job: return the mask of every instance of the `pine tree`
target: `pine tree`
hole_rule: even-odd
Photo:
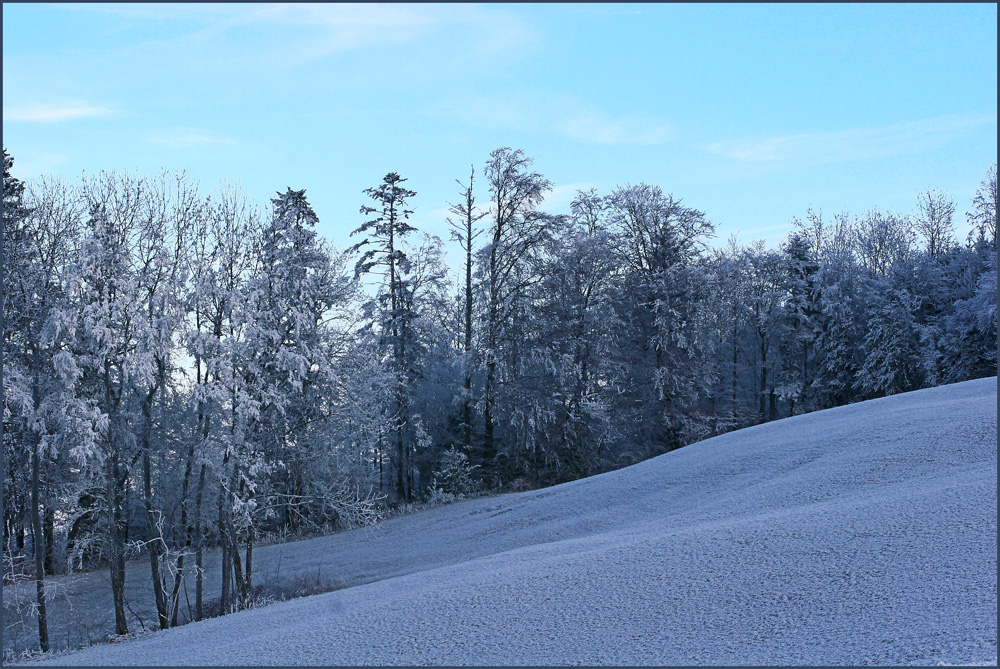
[[[458,241],[465,254],[464,268],[463,311],[463,337],[462,341],[464,377],[464,394],[462,400],[462,428],[464,432],[463,449],[467,457],[472,457],[473,409],[472,385],[473,365],[473,276],[475,252],[474,247],[475,241],[482,232],[476,228],[476,223],[489,213],[476,208],[473,188],[475,175],[474,166],[470,170],[470,178],[467,187],[456,180],[462,190],[463,201],[449,207],[449,212],[456,216],[456,220],[448,219],[449,224],[452,228],[452,239]]]
[[[789,413],[794,413],[796,404],[807,407],[812,404],[809,392],[815,360],[815,343],[817,335],[816,319],[819,315],[818,294],[818,279],[819,263],[815,256],[809,236],[799,230],[790,234],[783,251],[786,277],[787,295],[784,310],[786,320],[785,333],[781,340],[780,351],[782,362],[779,396],[790,402]]]
[[[820,267],[817,274],[818,302],[815,375],[811,384],[817,410],[845,404],[851,401],[855,375],[862,362],[860,355],[860,344],[863,339],[863,328],[859,325],[863,318],[863,309],[858,282],[859,273],[853,249],[854,234],[845,214],[834,218],[833,228],[826,236],[820,258]]]
[[[410,262],[402,247],[403,238],[416,229],[407,222],[413,211],[406,208],[408,199],[414,197],[417,193],[401,186],[407,180],[393,172],[385,176],[381,185],[364,191],[378,206],[361,206],[362,215],[375,215],[350,234],[366,234],[370,235],[351,247],[350,252],[364,250],[355,267],[356,276],[374,272],[385,272],[385,288],[389,305],[382,327],[388,334],[396,376],[395,452],[394,457],[396,493],[399,500],[411,501],[413,492],[406,485],[407,462],[404,441],[404,430],[409,421],[407,401],[409,381],[407,370],[409,327],[409,314],[404,308],[405,275],[410,271]]]
[[[303,402],[305,390],[319,377],[328,373],[328,359],[322,343],[322,321],[334,298],[329,253],[320,245],[314,228],[318,220],[303,191],[288,189],[271,200],[272,214],[255,239],[254,255],[260,262],[247,284],[235,319],[240,336],[233,342],[240,378],[234,398],[236,425],[229,495],[234,513],[229,529],[235,579],[242,606],[247,604],[253,591],[252,553],[257,536],[260,511],[283,499],[295,501],[302,483],[294,478],[283,481],[274,477],[292,461],[292,471],[307,443],[297,443],[297,427],[309,413]],[[245,557],[241,565],[236,542],[241,535],[245,541]]]
[[[854,382],[856,388],[864,398],[884,396],[917,389],[922,383],[919,361],[918,332],[912,314],[912,297],[904,290],[894,290],[884,281],[873,281],[868,287],[870,305],[866,311],[870,314],[863,345],[865,356]]]

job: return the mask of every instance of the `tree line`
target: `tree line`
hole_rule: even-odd
[[[955,238],[955,200],[936,189],[921,193],[911,214],[877,210],[828,218],[809,210],[777,249],[758,242],[710,247],[715,228],[702,212],[648,183],[577,193],[568,216],[543,211],[551,185],[522,151],[503,147],[457,184],[449,220],[462,260],[457,272],[444,263],[445,241],[418,231],[410,221],[417,195],[396,172],[360,194],[359,226],[343,251],[321,238],[305,190],[286,189],[261,207],[232,186],[206,196],[185,173],[148,176],[103,171],[70,184],[47,177],[26,183],[9,175],[13,160],[4,150],[3,226],[4,576],[35,581],[39,648],[47,650],[45,575],[109,566],[117,634],[128,633],[124,584],[127,557],[149,559],[159,628],[247,607],[254,597],[253,548],[271,534],[327,531],[371,523],[389,506],[454,499],[471,493],[539,487],[616,469],[728,430],[870,398],[996,374],[996,165],[990,167],[966,215],[972,231],[963,241]],[[203,592],[203,555],[210,547],[222,551],[222,591]]]

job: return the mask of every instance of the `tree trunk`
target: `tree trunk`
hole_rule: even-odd
[[[46,574],[51,575],[55,573],[56,569],[55,550],[54,546],[55,542],[55,509],[53,503],[45,507],[43,518],[43,533],[45,548],[45,554],[44,565]]]
[[[400,334],[399,290],[400,286],[396,275],[395,238],[395,231],[396,225],[394,211],[390,204],[390,211],[388,223],[388,247],[389,271],[390,277],[389,284],[391,336],[395,371],[397,375],[396,386],[396,446],[395,463],[396,493],[398,501],[403,502],[405,497],[402,426],[402,383],[401,376],[403,372],[402,351],[402,346]]]
[[[221,557],[222,575],[220,602],[220,615],[224,615],[227,611],[230,604],[231,594],[230,588],[232,576],[232,569],[231,546],[233,542],[229,534],[229,525],[227,515],[227,509],[231,507],[227,483],[223,474],[220,479],[218,502],[218,525]],[[228,451],[223,460],[223,473],[229,459]]]
[[[152,499],[151,465],[150,450],[151,452],[152,400],[158,386],[154,386],[143,398],[142,406],[143,426],[141,438],[143,486],[143,500],[146,513],[147,535],[147,546],[151,567],[152,582],[160,629],[167,629],[170,625],[169,615],[164,583],[160,573],[160,564],[163,553],[163,543],[162,528],[158,527]]]
[[[492,474],[493,464],[496,454],[494,431],[494,418],[493,414],[494,404],[494,390],[496,370],[496,364],[493,358],[493,351],[489,351],[486,355],[490,356],[488,361],[484,402],[484,436],[482,460],[482,466],[487,475]]]
[[[738,330],[734,319],[734,324],[732,342],[732,348],[731,391],[731,419],[735,427],[737,417],[737,396],[738,366],[738,344],[737,342]]]
[[[234,524],[231,513],[227,513],[228,523],[228,529],[230,544],[230,551],[232,558],[233,572],[240,608],[245,607],[248,602],[248,591],[241,561],[238,539],[238,533]],[[245,489],[238,462],[234,462],[232,478],[231,481],[240,481],[240,486],[239,494],[243,496]]]
[[[203,616],[203,546],[202,505],[206,474],[206,465],[203,461],[200,470],[195,506],[195,517],[193,533],[193,539],[195,547],[196,576],[196,587],[195,620],[201,620]],[[203,444],[207,443],[210,431],[210,416],[204,409],[204,402],[199,402],[199,425]],[[198,357],[197,364],[198,382],[202,382],[200,361]],[[204,381],[208,382],[208,372],[206,371]],[[217,327],[215,333],[221,333],[221,327]]]
[[[232,557],[233,573],[240,607],[245,606],[247,598],[247,594],[246,583],[244,578],[240,553],[236,530],[231,520],[229,531],[232,537],[230,553]]]
[[[193,472],[195,453],[195,440],[200,436],[202,423],[205,417],[200,401],[197,419],[199,429],[195,436],[190,442],[186,459],[180,504],[181,508],[180,527],[185,534],[184,543],[184,549],[177,555],[174,582],[169,601],[169,607],[171,611],[171,626],[176,626],[178,621],[179,601],[179,592],[184,572],[184,560],[185,552],[190,549],[193,542],[193,529],[189,524],[190,480]],[[196,360],[197,368],[197,383],[201,383],[200,359]]]
[[[126,635],[128,631],[124,600],[125,564],[124,544],[126,519],[123,507],[123,473],[112,441],[111,455],[107,459],[107,491],[109,520],[110,546],[109,566],[115,615],[115,631],[117,635]]]
[[[15,536],[15,548],[17,553],[23,557],[25,547],[26,529],[22,518],[17,521],[17,528]]]
[[[465,283],[466,290],[465,301],[465,330],[464,337],[465,369],[465,377],[464,382],[465,392],[463,412],[463,419],[465,426],[465,455],[471,459],[472,453],[472,373],[470,357],[472,348],[472,311],[473,307],[472,284],[472,274],[473,264],[472,251],[473,233],[472,226],[473,222],[471,204],[471,194],[472,182],[470,178],[467,219]]]
[[[39,645],[42,652],[49,652],[49,644],[44,576],[45,572],[44,568],[45,542],[43,537],[39,507],[39,477],[40,462],[39,451],[39,437],[33,430],[32,437],[34,444],[32,452],[31,493],[31,517],[35,571],[36,596],[38,609],[38,623]]]
[[[251,599],[253,595],[252,576],[252,571],[253,563],[252,561],[255,538],[255,532],[252,526],[248,532],[246,551],[245,554],[245,600],[244,605],[249,605]]]
[[[504,222],[499,211],[494,231],[488,270],[489,284],[489,301],[486,326],[487,330],[487,372],[484,393],[484,435],[481,467],[487,481],[493,478],[494,461],[496,456],[494,408],[496,377],[496,360],[500,322],[500,283],[497,248],[502,238]]]
[[[196,499],[194,536],[196,567],[196,589],[195,620],[200,621],[203,617],[203,542],[202,519],[202,506],[206,469],[206,465],[202,464],[199,476],[199,481]]]
[[[169,618],[163,581],[160,574],[160,557],[163,553],[161,530],[156,524],[156,518],[152,503],[150,458],[148,448],[144,448],[142,459],[144,505],[146,511],[147,539],[146,544],[150,560],[152,581],[160,629],[165,629],[169,627]]]
[[[406,468],[405,449],[403,436],[404,418],[403,416],[404,408],[403,388],[398,388],[397,393],[396,445],[396,458],[397,462],[396,473],[396,479],[397,496],[401,502],[408,501],[407,493],[405,483],[405,472]],[[399,384],[402,385],[401,379]]]
[[[809,347],[808,342],[803,342],[802,369],[802,389],[799,395],[804,403],[807,395],[808,375],[808,351]]]
[[[769,370],[767,363],[767,358],[768,346],[762,341],[759,347],[761,359],[761,368],[759,382],[759,391],[758,395],[759,405],[759,413],[758,418],[760,425],[767,421],[766,408],[766,394]]]
[[[38,609],[38,628],[40,649],[47,653],[49,649],[45,587],[45,540],[42,530],[40,502],[40,434],[33,428],[31,434],[32,451],[31,460],[30,520],[32,528],[33,548],[35,569],[36,598]],[[32,388],[33,409],[39,411],[42,402],[41,387],[41,362],[39,350],[32,348],[32,362],[34,370]]]
[[[227,448],[223,460],[220,477],[220,489],[218,501],[218,518],[222,563],[222,586],[220,602],[220,615],[226,614],[228,609],[231,605],[232,596],[231,583],[233,575],[233,556],[236,546],[236,539],[235,532],[231,533],[232,489],[235,478],[227,478],[226,472],[231,456],[229,448]],[[235,435],[237,421],[236,408],[237,402],[236,391],[232,391],[232,419],[230,427],[230,434],[231,440]]]

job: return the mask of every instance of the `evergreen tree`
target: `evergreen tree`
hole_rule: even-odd
[[[463,311],[463,337],[462,341],[464,377],[462,417],[462,427],[464,432],[463,449],[466,457],[472,456],[473,411],[472,383],[473,369],[473,306],[474,302],[473,285],[474,261],[475,254],[474,243],[482,231],[476,228],[476,223],[489,213],[476,209],[473,188],[475,173],[474,166],[470,171],[469,185],[465,186],[456,180],[461,187],[463,200],[458,204],[450,205],[449,212],[456,216],[456,220],[448,219],[449,224],[452,228],[452,239],[457,240],[465,254],[464,266]]]
[[[401,186],[406,180],[393,172],[385,176],[381,185],[364,191],[378,206],[361,206],[362,215],[375,215],[350,234],[369,234],[350,249],[354,252],[364,249],[355,266],[356,275],[381,271],[385,276],[383,297],[387,297],[388,308],[380,325],[387,336],[395,369],[395,449],[393,457],[397,498],[402,501],[412,501],[412,491],[406,484],[407,461],[404,431],[409,421],[408,399],[410,380],[407,368],[410,321],[412,314],[404,308],[406,275],[410,269],[410,261],[402,247],[403,238],[416,229],[407,222],[413,211],[406,208],[407,201],[417,193]]]
[[[322,339],[323,318],[334,299],[329,253],[321,246],[314,228],[318,220],[303,191],[287,190],[271,200],[272,213],[255,240],[255,255],[260,263],[247,283],[234,320],[240,334],[233,342],[239,379],[233,400],[235,409],[234,452],[229,481],[234,522],[228,523],[235,579],[242,606],[247,604],[252,593],[252,554],[263,510],[282,502],[295,501],[302,482],[279,477],[280,471],[302,471],[295,464],[309,443],[299,443],[297,427],[310,417],[312,409],[304,403],[307,389],[330,370]],[[240,535],[245,539],[246,550],[242,566],[236,544]]]
[[[783,249],[786,276],[787,296],[784,308],[786,321],[785,334],[779,346],[782,363],[779,396],[789,401],[789,413],[795,413],[796,403],[802,408],[811,406],[812,399],[808,390],[811,384],[815,359],[815,345],[817,334],[816,320],[819,315],[818,294],[818,279],[819,263],[815,256],[810,237],[798,230],[790,234],[787,242]]]
[[[817,276],[818,290],[818,303],[815,376],[811,385],[817,410],[845,404],[851,401],[855,375],[862,362],[859,345],[862,340],[863,303],[860,297],[859,272],[853,248],[854,233],[845,215],[835,217],[833,227],[826,235]]]
[[[918,333],[912,314],[912,297],[904,290],[894,290],[884,281],[876,281],[869,285],[868,291],[870,304],[866,310],[869,315],[863,346],[865,358],[857,374],[854,383],[862,398],[878,397],[918,389],[922,381],[919,360]]]

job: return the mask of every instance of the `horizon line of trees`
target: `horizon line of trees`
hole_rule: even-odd
[[[246,607],[259,590],[253,579],[253,547],[269,534],[326,531],[371,523],[389,506],[452,499],[470,493],[546,486],[620,468],[732,429],[875,397],[997,374],[996,164],[990,167],[966,216],[972,230],[966,240],[955,239],[955,202],[939,190],[924,191],[911,214],[875,210],[828,219],[810,210],[776,250],[757,242],[708,247],[715,229],[704,213],[646,183],[578,192],[567,216],[541,209],[552,186],[522,151],[502,146],[458,185],[449,223],[464,260],[456,277],[443,262],[444,242],[410,224],[415,194],[394,171],[364,193],[354,245],[340,252],[315,232],[317,217],[302,190],[286,189],[262,208],[231,187],[206,197],[185,174],[146,176],[101,171],[72,184],[45,178],[25,183],[9,175],[13,159],[4,151],[3,318],[4,580],[27,576],[35,582],[39,649],[47,651],[45,576],[108,565],[118,635],[128,633],[124,582],[127,557],[148,556],[159,629]],[[203,557],[211,546],[222,550],[221,592],[203,592]]]

